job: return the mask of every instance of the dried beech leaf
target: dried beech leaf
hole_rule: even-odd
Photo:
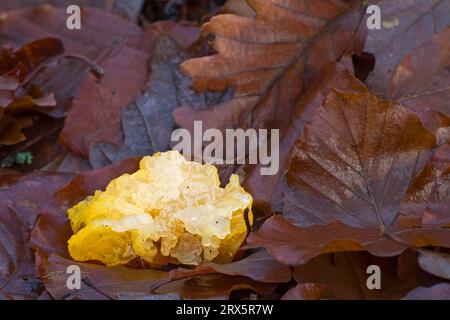
[[[450,283],[440,283],[428,288],[426,287],[419,287],[413,290],[406,295],[403,299],[406,300],[450,300]]]
[[[189,25],[178,24],[171,22],[159,22],[143,30],[134,30],[135,34],[126,41],[115,53],[102,63],[105,73],[100,83],[90,75],[85,78],[76,94],[73,105],[61,135],[62,142],[68,145],[73,150],[88,157],[91,146],[98,142],[106,142],[116,144],[122,144],[121,116],[123,112],[130,103],[137,108],[126,110],[130,112],[139,113],[143,102],[147,102],[145,97],[138,100],[136,104],[131,103],[145,90],[148,77],[155,71],[150,69],[149,62],[160,37],[169,36],[181,47],[191,44],[198,37],[198,29]],[[135,130],[143,125],[146,134],[151,134],[152,126],[138,118],[139,123],[134,123],[135,118],[126,123],[122,122],[129,136],[131,130]],[[109,159],[109,163],[102,161],[104,165],[131,156],[142,155],[142,148],[149,152],[148,146],[138,148],[139,152],[131,152]],[[162,107],[157,105],[162,102],[159,100],[152,108],[164,111]],[[93,113],[84,111],[87,104],[94,109]],[[107,152],[110,145],[105,150],[104,156],[113,155],[114,151]],[[144,114],[144,119],[148,121],[149,114]],[[130,136],[126,137],[125,143],[130,142]],[[173,95],[166,93],[165,99]],[[156,145],[160,141],[151,141]],[[94,160],[93,162],[94,167],[98,167]],[[165,81],[168,79],[158,79],[158,81]],[[141,134],[141,130],[134,134]],[[109,108],[104,108],[106,103]],[[122,79],[128,79],[125,83]]]
[[[62,40],[67,53],[85,55],[98,63],[110,56],[129,38],[137,39],[140,28],[115,15],[103,10],[92,8],[83,8],[83,32],[74,32],[66,27],[67,14],[66,7],[58,8],[47,5],[30,8],[26,8],[5,13],[2,17],[2,23],[0,27],[0,39],[2,43],[15,47],[19,47],[31,41],[35,41],[38,33],[39,38],[46,37],[56,37]],[[90,68],[86,63],[72,59],[68,59],[56,68],[47,68],[32,81],[46,92],[53,92],[58,102],[65,107],[64,112],[68,111],[68,103],[73,97],[75,92],[84,76]]]
[[[282,300],[318,300],[324,298],[325,286],[321,284],[307,283],[302,283],[304,284],[299,284],[295,287],[289,290],[283,295]]]
[[[62,43],[59,39],[53,38],[43,38],[29,43],[14,51],[10,48],[6,47],[0,47],[0,145],[12,145],[22,141],[26,140],[26,137],[21,130],[34,124],[30,115],[24,115],[25,112],[32,111],[36,111],[54,116],[58,115],[58,111],[54,111],[57,104],[54,98],[53,94],[46,95],[34,87],[27,89],[25,85],[35,73],[48,61],[64,54],[64,48]]]
[[[445,279],[450,280],[450,255],[438,253],[427,250],[421,250],[419,256],[418,261],[421,268],[426,271],[434,275]]]
[[[255,13],[253,9],[249,6],[246,0],[227,0],[223,7],[221,8],[220,13],[235,14],[240,16],[251,17],[255,17]]]
[[[35,173],[26,176],[18,175],[2,175],[0,181],[0,264],[2,268],[0,274],[0,299],[29,299],[36,298],[42,290],[41,281],[36,278],[33,257],[29,247],[29,234],[35,223],[39,213],[45,207],[53,192],[67,182],[71,175]]]
[[[288,282],[291,278],[291,269],[279,263],[270,255],[264,250],[260,250],[243,259],[226,264],[219,264],[211,262],[201,265],[192,270],[180,268],[170,272],[170,275],[173,280],[185,278],[203,274],[218,273],[234,276],[244,276],[260,282],[279,283]]]
[[[450,143],[440,147],[414,182],[409,188],[407,193],[401,204],[399,215],[405,217],[400,220],[406,221],[410,224],[423,225],[440,225],[446,227],[450,225]]]
[[[318,254],[326,252],[367,250],[377,256],[392,256],[400,253],[406,248],[403,243],[418,246],[450,246],[450,230],[437,226],[420,228],[417,224],[411,224],[407,217],[399,215],[400,203],[412,181],[418,175],[432,155],[436,144],[435,136],[426,130],[416,115],[395,102],[381,100],[367,93],[350,94],[333,91],[327,97],[309,124],[305,126],[304,134],[297,142],[292,154],[286,176],[287,184],[284,193],[284,218],[275,217],[266,222],[263,227],[249,238],[250,243],[262,245],[282,263],[295,264],[303,263]],[[285,219],[296,225],[290,225]]]
[[[324,255],[315,258],[303,265],[298,266],[294,273],[295,279],[301,284],[309,284],[322,285],[321,299],[343,299],[347,300],[366,299],[400,299],[407,293],[414,288],[418,286],[429,286],[437,283],[441,280],[427,274],[419,269],[418,276],[413,274],[406,278],[400,278],[396,267],[398,263],[396,258],[385,258],[375,257],[365,252],[359,252],[355,253],[340,253]],[[381,268],[381,290],[370,290],[367,285],[369,275],[366,269],[373,264]]]
[[[119,146],[109,143],[97,143],[92,146],[89,155],[90,161],[93,167],[97,168],[128,157],[150,155],[157,151],[167,151],[170,147],[171,134],[174,128],[174,122],[172,116],[173,110],[180,105],[190,105],[196,108],[204,108],[227,98],[227,94],[217,93],[211,93],[197,94],[190,88],[192,81],[179,70],[179,64],[193,55],[193,54],[185,49],[173,38],[169,36],[161,36],[152,55],[151,72],[145,93],[135,98],[133,102],[125,108],[122,114],[122,126],[124,133],[124,142]],[[198,30],[189,26],[178,26],[182,34],[193,33]]]
[[[271,293],[276,287],[276,285],[271,283],[261,283],[242,276],[231,276],[216,274],[210,275],[202,275],[185,279],[176,280],[157,288],[154,292],[158,294],[163,294],[178,293],[182,299],[213,299],[218,300],[229,299],[231,293],[242,290],[252,290],[259,294],[264,295]]]
[[[141,11],[144,0],[135,0],[131,1],[125,0],[75,0],[77,1],[69,0],[40,0],[36,1],[24,0],[9,0],[0,4],[0,10],[5,11],[10,10],[14,10],[26,7],[31,7],[37,4],[50,4],[65,8],[74,4],[78,5],[82,8],[91,7],[108,10],[110,10],[122,16],[126,16],[130,21],[136,22]]]
[[[50,255],[46,264],[46,272],[41,275],[47,291],[56,299],[81,299],[94,300],[115,299],[119,293],[129,291],[138,292],[142,294],[149,293],[155,288],[168,281],[168,276],[167,272],[155,270],[139,270],[122,267],[107,267],[99,265],[84,263],[78,263],[61,257],[57,255]],[[76,265],[80,267],[82,280],[81,289],[77,290],[71,290],[67,288],[67,268],[71,265]]]
[[[440,112],[450,117],[450,107],[448,102],[450,98],[450,34],[450,26],[436,34],[426,42],[406,55],[402,60],[395,71],[388,89],[388,97],[396,100],[403,105],[421,114],[428,110]]]
[[[440,32],[445,28],[450,26],[450,21],[448,18],[450,14],[450,5],[448,1],[436,0],[418,0],[400,1],[382,0],[377,3],[380,7],[382,14],[382,28],[374,32],[369,32],[364,50],[374,54],[376,58],[376,63],[374,71],[367,80],[367,85],[373,94],[390,98],[386,95],[393,74],[406,54],[416,48],[422,45],[434,35]],[[442,57],[432,55],[433,47],[429,47],[430,53],[425,59],[418,61],[420,65],[427,64],[432,60]],[[420,76],[421,73],[428,74],[433,71],[422,67],[420,73],[415,75]],[[430,83],[421,83],[424,85],[430,85]]]
[[[302,134],[305,124],[311,120],[317,108],[319,108],[325,96],[334,88],[344,92],[368,92],[362,83],[355,78],[351,74],[342,64],[335,63],[331,63],[324,66],[320,73],[308,87],[301,99],[295,104],[291,121],[287,127],[280,130],[280,166],[278,174],[274,175],[264,176],[260,174],[261,165],[251,166],[247,166],[245,178],[243,185],[253,196],[257,207],[263,210],[266,215],[276,212],[280,212],[283,205],[283,198],[282,194],[285,182],[285,174],[288,168],[292,150],[298,137]]]

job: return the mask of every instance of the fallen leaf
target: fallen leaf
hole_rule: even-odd
[[[219,101],[227,98],[227,94],[215,93],[196,94],[190,89],[191,83],[190,79],[179,70],[179,64],[193,54],[182,47],[174,38],[162,35],[157,44],[152,57],[151,72],[146,91],[143,95],[138,96],[132,103],[125,108],[122,114],[122,126],[124,133],[124,142],[119,146],[109,143],[95,143],[91,148],[89,156],[92,166],[97,168],[128,157],[150,155],[157,151],[166,151],[170,148],[171,140],[171,134],[174,128],[174,122],[172,116],[173,110],[180,105],[188,104],[196,108],[204,108]],[[187,26],[178,26],[185,33],[194,28]],[[189,47],[189,42],[183,45]]]
[[[86,157],[92,144],[100,141],[119,142],[121,138],[120,117],[122,111],[140,92],[148,76],[147,62],[149,58],[150,49],[146,48],[155,40],[149,33],[145,38],[143,32],[138,30],[133,39],[125,40],[122,48],[118,49],[114,55],[102,61],[104,72],[103,78],[99,81],[89,74],[84,80],[77,91],[60,137],[60,141],[74,151]],[[86,108],[90,109],[86,113]],[[130,24],[129,28],[134,27]]]
[[[360,1],[337,2],[319,1],[310,2],[262,1],[252,0],[247,2],[256,11],[256,18],[243,17],[229,14],[219,15],[213,18],[202,27],[203,34],[215,36],[212,46],[219,53],[210,56],[188,60],[182,64],[183,71],[193,79],[193,88],[199,91],[223,91],[231,86],[235,89],[234,99],[204,110],[195,110],[189,106],[178,107],[174,113],[175,122],[180,126],[192,130],[193,120],[203,120],[203,129],[214,128],[220,129],[231,128],[281,128],[290,120],[292,109],[306,89],[306,84],[316,76],[324,64],[339,60],[344,53],[361,49],[364,41],[365,28],[359,29],[363,15]]]
[[[72,105],[71,112],[66,120],[66,127],[62,133],[62,141],[74,151],[87,155],[90,144],[101,139],[112,141],[120,138],[120,110],[128,103],[138,94],[147,77],[147,64],[148,55],[151,50],[152,35],[144,32],[141,28],[119,17],[104,11],[92,8],[82,8],[83,32],[74,32],[65,27],[67,16],[65,8],[57,9],[50,6],[42,6],[36,8],[19,10],[5,13],[0,28],[0,39],[12,46],[18,46],[30,39],[36,39],[36,29],[41,37],[54,36],[64,40],[64,45],[68,56],[87,56],[97,63],[105,64],[105,76],[102,81],[103,85],[99,84],[91,76],[84,80],[83,87],[86,91],[83,95],[79,93]],[[66,112],[76,91],[80,92],[81,88],[77,89],[85,75],[91,66],[74,59],[68,59],[56,68],[49,68],[35,77],[33,82],[45,91],[54,93],[57,100]],[[129,81],[117,83],[123,77]],[[110,108],[104,108],[103,104],[110,104]],[[88,105],[90,113],[84,112]],[[90,93],[95,95],[89,98]]]
[[[40,0],[36,1],[22,0],[11,0],[0,4],[0,11],[6,11],[18,9],[26,7],[36,6],[38,4],[46,4],[66,8],[71,5],[77,5],[81,7],[91,7],[113,11],[118,14],[127,17],[131,21],[137,22],[137,19],[144,1],[145,0],[136,0],[132,1],[124,0],[94,0],[96,1],[88,0]]]
[[[83,32],[74,32],[66,27],[66,8],[55,8],[49,5],[33,7],[3,13],[2,18],[2,23],[0,27],[0,40],[5,44],[17,48],[37,38],[52,37],[63,39],[63,43],[67,53],[87,56],[97,63],[115,52],[126,39],[132,38],[141,32],[140,28],[108,12],[92,8],[83,8],[82,12],[83,18]],[[73,98],[74,93],[84,76],[91,67],[85,63],[78,60],[68,59],[56,68],[49,68],[40,73],[32,82],[46,92],[54,92],[57,101],[67,108],[69,100]]]
[[[302,135],[305,124],[311,120],[317,108],[319,108],[325,96],[334,88],[346,92],[367,92],[367,90],[361,82],[356,79],[351,74],[342,64],[336,63],[331,63],[324,66],[320,73],[308,87],[301,99],[295,104],[290,124],[285,128],[281,128],[280,137],[280,146],[279,159],[280,167],[277,175],[273,175],[263,176],[260,174],[261,164],[246,167],[244,186],[253,196],[255,201],[255,205],[267,215],[269,215],[273,212],[281,212],[283,204],[283,198],[282,194],[285,182],[285,175],[288,168],[292,150],[298,137]]]
[[[291,278],[291,269],[279,263],[270,255],[264,250],[260,250],[240,260],[225,264],[219,264],[210,262],[199,266],[192,270],[188,269],[180,268],[171,271],[170,274],[171,279],[174,280],[205,274],[218,273],[233,276],[244,276],[257,281],[271,283],[279,283],[288,282]]]
[[[450,224],[450,175],[450,145],[446,144],[438,148],[436,152],[417,178],[409,188],[400,208],[399,215],[403,217],[401,220],[406,221],[410,224],[436,225],[447,226]]]
[[[445,279],[450,280],[450,255],[431,251],[427,250],[421,250],[419,256],[418,261],[421,268],[426,271],[434,275]]]
[[[294,275],[295,279],[301,284],[308,284],[313,283],[317,286],[322,285],[323,287],[321,294],[321,299],[343,299],[347,300],[366,299],[372,300],[375,299],[400,299],[411,290],[419,286],[431,285],[437,283],[438,279],[427,275],[419,277],[400,278],[397,272],[397,267],[398,263],[396,258],[383,258],[375,257],[365,252],[359,252],[357,253],[342,253],[322,255],[313,259],[307,263],[296,267]],[[369,277],[374,273],[367,272],[368,266],[379,266],[381,274],[380,281],[381,290],[373,289],[368,288]]]
[[[0,98],[0,140],[0,144],[5,145],[12,145],[27,139],[21,130],[33,124],[32,117],[23,113],[30,111],[36,111],[54,116],[58,116],[58,111],[55,111],[56,102],[52,93],[47,95],[35,87],[26,88],[25,85],[48,61],[61,56],[65,50],[61,41],[55,38],[43,38],[38,40],[31,42],[14,51],[10,48],[4,47],[0,48]]]
[[[36,173],[25,176],[21,175],[2,175],[0,181],[0,227],[1,231],[0,236],[0,263],[3,267],[0,273],[0,298],[5,299],[34,299],[42,292],[41,282],[36,278],[33,257],[29,247],[30,230],[33,228],[39,213],[46,206],[51,194],[69,180],[72,175]]]
[[[395,100],[419,114],[423,113],[427,110],[432,110],[450,116],[450,107],[448,103],[450,96],[450,56],[448,53],[450,50],[450,26],[433,36],[426,42],[403,57],[393,75],[387,91],[387,96]]]
[[[90,74],[85,78],[75,96],[71,110],[66,120],[66,124],[61,134],[61,142],[67,145],[73,150],[88,157],[90,147],[97,142],[105,142],[120,144],[123,138],[123,134],[120,124],[122,112],[144,89],[151,70],[148,65],[154,48],[161,36],[169,35],[183,45],[187,42],[193,40],[198,33],[197,29],[187,25],[180,25],[173,23],[160,22],[143,30],[136,31],[133,37],[123,44],[123,47],[107,60],[103,61],[102,66],[105,73],[100,82],[96,81]],[[128,153],[117,158],[117,160],[130,155],[135,152]],[[85,113],[86,106],[90,106],[91,112]],[[135,123],[124,123],[132,126],[139,125]],[[139,108],[142,103],[142,99],[137,102]],[[139,155],[143,152],[141,147],[139,151]],[[129,79],[125,83],[123,79]]]
[[[285,293],[281,299],[282,300],[321,300],[324,296],[325,286],[321,284],[307,283],[302,283],[304,284],[299,284]]]
[[[392,256],[400,253],[409,246],[449,246],[449,231],[437,225],[423,227],[408,223],[407,218],[398,214],[401,201],[414,178],[418,175],[432,155],[436,144],[435,136],[425,129],[417,116],[404,107],[393,102],[381,100],[367,93],[343,93],[333,90],[327,97],[310,122],[305,128],[293,151],[286,176],[287,185],[284,191],[283,217],[273,217],[248,239],[250,244],[263,246],[281,262],[294,265],[305,262],[320,253],[342,251],[356,251],[367,250],[377,256]]]
[[[168,281],[168,276],[167,272],[155,270],[139,270],[122,267],[107,267],[99,265],[84,263],[78,263],[71,260],[65,259],[57,255],[50,255],[45,265],[45,271],[40,274],[46,289],[54,299],[73,299],[94,300],[117,299],[120,292],[132,292],[144,294],[150,294],[154,288]],[[81,289],[77,290],[68,289],[67,284],[68,275],[67,268],[71,265],[75,265],[79,267],[81,271]]]
[[[373,72],[365,82],[373,94],[386,98],[387,89],[390,84],[392,76],[403,58],[409,52],[423,44],[434,35],[450,25],[448,17],[450,14],[450,6],[447,0],[421,0],[399,1],[383,0],[376,4],[380,6],[380,8],[383,25],[380,30],[372,30],[368,35],[364,51],[374,54],[376,58],[376,64]],[[420,63],[426,63],[430,59],[438,58],[431,55]],[[421,69],[421,72],[428,73],[434,70]]]
[[[450,300],[450,283],[440,283],[428,288],[426,287],[420,287],[413,290],[406,295],[403,299],[406,300]]]
[[[275,216],[268,219],[259,230],[250,235],[246,242],[253,246],[262,246],[280,262],[287,265],[297,265],[305,263],[314,257],[323,253],[354,251],[367,251],[376,256],[387,257],[398,255],[406,249],[406,245],[394,242],[382,235],[376,227],[356,228],[337,221],[324,225],[316,224],[306,228],[301,228],[289,222],[281,216]],[[448,245],[449,233],[448,229],[434,228],[392,228],[392,234],[400,236],[404,242],[417,247]]]
[[[246,0],[228,0],[223,6],[220,10],[220,13],[227,14],[233,14],[241,16],[250,17],[254,18],[255,16],[255,12],[248,4]]]
[[[219,300],[228,299],[232,293],[243,290],[247,291],[250,290],[262,295],[266,295],[272,292],[276,286],[275,284],[258,282],[242,276],[231,276],[216,274],[210,275],[201,275],[185,279],[176,280],[161,286],[153,291],[156,293],[162,294],[178,293],[182,299],[210,299]]]
[[[67,210],[67,208],[74,205],[98,189],[104,189],[111,180],[125,173],[130,173],[136,171],[138,168],[140,158],[130,158],[118,162],[100,169],[83,172],[77,175],[66,185],[58,190],[54,195],[55,200],[65,205]]]

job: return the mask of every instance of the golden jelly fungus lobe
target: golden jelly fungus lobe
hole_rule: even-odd
[[[247,227],[244,213],[248,209],[248,221],[252,224],[251,208],[253,199],[240,185],[238,175],[232,175],[225,188],[221,188],[216,166],[188,161],[177,151],[169,151],[142,158],[140,162],[140,169],[132,174],[125,174],[111,181],[104,191],[99,191],[67,210],[74,235],[68,241],[69,253],[75,261],[97,260],[109,266],[127,263],[136,258],[140,258],[151,264],[161,261],[190,265],[197,265],[204,261],[223,263],[231,261],[247,235]]]

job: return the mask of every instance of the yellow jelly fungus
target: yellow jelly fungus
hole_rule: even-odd
[[[150,157],[144,157],[140,163],[140,169],[132,174],[125,174],[111,181],[104,191],[96,191],[94,195],[87,198],[68,210],[69,217],[74,235],[68,241],[69,252],[73,259],[78,261],[97,260],[109,266],[127,263],[139,257],[151,264],[165,256],[167,261],[189,265],[197,265],[204,261],[223,263],[230,262],[248,233],[244,213],[248,209],[248,222],[252,223],[251,205],[253,198],[239,184],[238,176],[232,175],[225,188],[221,188],[216,166],[186,161],[178,151],[169,151],[164,153],[157,153]]]

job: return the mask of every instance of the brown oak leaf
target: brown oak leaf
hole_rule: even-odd
[[[190,106],[183,106],[173,111],[176,124],[192,130],[193,120],[203,120],[203,128],[282,128],[291,117],[293,107],[305,90],[307,83],[317,75],[324,64],[338,60],[345,53],[361,49],[364,41],[364,28],[359,29],[364,15],[361,1],[321,1],[251,0],[246,2],[256,11],[256,18],[244,17],[230,14],[218,15],[202,27],[204,35],[214,35],[213,47],[219,53],[210,56],[188,60],[182,64],[182,68],[193,81],[194,89],[201,91],[222,91],[230,87],[236,91],[233,99],[204,110],[195,110]]]

